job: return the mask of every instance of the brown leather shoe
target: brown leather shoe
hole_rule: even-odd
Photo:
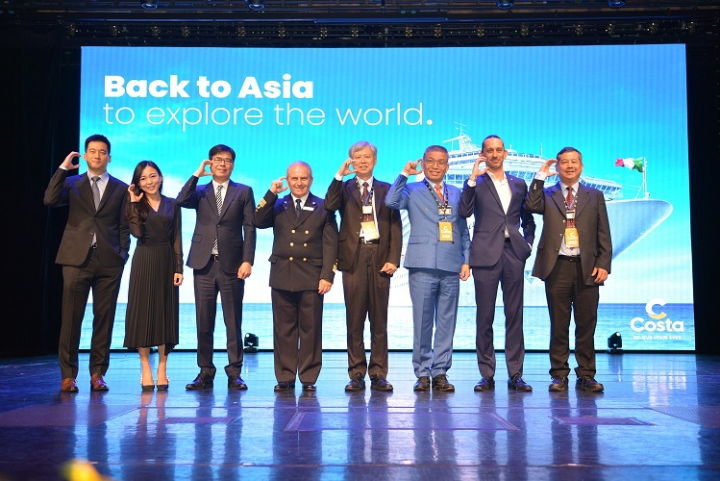
[[[414,392],[415,391],[422,392],[431,390],[430,389],[430,378],[427,376],[421,376],[416,382],[413,387]]]
[[[74,378],[68,377],[69,378],[64,378],[61,383],[61,389],[59,389],[63,392],[76,393],[79,391],[78,387]]]
[[[109,389],[107,385],[104,380],[102,375],[97,373],[93,373],[91,377],[91,391],[108,391]]]
[[[451,392],[455,391],[455,386],[449,383],[445,374],[440,375],[436,376],[432,379],[432,389],[438,391],[447,392]]]

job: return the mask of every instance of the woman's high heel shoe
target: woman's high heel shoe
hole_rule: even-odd
[[[142,389],[143,392],[147,392],[152,391],[155,389],[155,383],[148,385],[143,384],[142,377],[140,381],[140,382]]]
[[[157,390],[160,391],[168,391],[169,387],[169,379],[168,377],[165,384],[157,384]]]

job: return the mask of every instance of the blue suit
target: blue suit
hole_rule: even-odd
[[[531,246],[534,240],[535,224],[532,216],[525,208],[526,184],[523,179],[504,173],[511,196],[506,213],[492,178],[487,173],[478,177],[475,187],[468,186],[466,181],[463,191],[459,214],[464,218],[474,215],[474,225],[470,261],[473,272],[477,310],[476,315],[476,349],[479,369],[483,377],[494,378],[496,366],[493,326],[498,285],[502,283],[504,309],[506,321],[505,354],[508,373],[510,378],[517,374],[522,376],[525,351],[523,328],[523,299],[525,262],[531,253]]]
[[[459,296],[459,274],[463,265],[469,263],[470,241],[466,220],[458,215],[461,192],[456,186],[447,185],[448,203],[452,210],[447,216],[447,220],[452,223],[452,242],[439,240],[439,221],[445,220],[438,212],[439,197],[423,182],[407,183],[407,177],[401,174],[392,185],[385,200],[386,205],[392,209],[407,210],[411,229],[403,266],[410,271],[409,279],[410,293],[413,306],[414,335],[413,342],[413,366],[417,377],[435,377],[446,373],[452,363],[452,348],[456,322]],[[435,325],[435,339],[432,343],[433,325]]]

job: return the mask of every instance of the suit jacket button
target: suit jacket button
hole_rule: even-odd
[[[303,262],[306,262],[307,260],[307,258],[303,258]]]
[[[303,246],[306,247],[309,245],[306,243],[304,243]]]
[[[291,247],[294,246],[294,242],[291,242],[290,245]]]
[[[289,257],[289,261],[293,261],[294,260],[293,257]]]
[[[309,231],[307,229],[305,232],[306,235],[309,235]]]
[[[291,229],[291,233],[293,233],[293,234],[297,232],[293,229],[292,231]]]

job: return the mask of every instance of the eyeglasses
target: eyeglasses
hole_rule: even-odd
[[[211,161],[217,164],[225,163],[230,164],[234,163],[234,160],[230,158],[214,157]]]
[[[427,165],[432,166],[436,165],[442,167],[448,165],[448,161],[442,160],[425,160],[424,159],[423,164]]]

